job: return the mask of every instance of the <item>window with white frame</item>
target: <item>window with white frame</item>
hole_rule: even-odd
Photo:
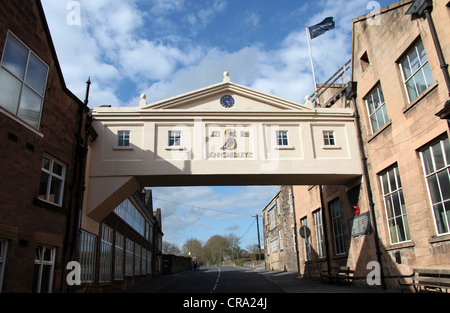
[[[289,145],[288,138],[288,131],[276,131],[276,135],[277,143],[278,146],[287,146]]]
[[[61,162],[49,156],[44,156],[42,163],[40,181],[38,198],[53,203],[62,207],[65,176],[66,166]]]
[[[427,184],[430,202],[431,202],[436,230],[438,235],[449,234],[450,232],[450,149],[450,143],[448,137],[445,137],[429,145],[420,153],[425,177]]]
[[[8,245],[8,241],[6,240],[0,240],[0,293],[2,292],[3,280],[4,276],[4,272],[6,260],[7,250]]]
[[[422,41],[420,39],[406,54],[400,61],[399,64],[402,74],[409,101],[412,102],[430,86],[434,81],[431,72],[430,66],[428,62],[427,55]]]
[[[386,124],[388,123],[389,119],[387,112],[384,96],[380,84],[378,84],[375,88],[365,99],[366,104],[369,114],[369,118],[372,130],[372,133],[375,133]]]
[[[404,200],[402,186],[398,168],[397,165],[391,169],[380,175],[380,179],[384,200],[391,243],[392,244],[404,242],[411,240],[410,235],[408,222],[406,208]]]
[[[181,145],[181,131],[169,131],[168,146],[171,147],[180,147]]]
[[[322,213],[321,208],[313,213],[314,222],[316,238],[317,246],[317,250],[318,258],[323,258],[326,256],[323,229],[322,217]]]
[[[275,228],[276,227],[275,212],[275,206],[274,206],[269,210],[270,218],[270,225],[271,229]]]
[[[133,271],[134,251],[134,242],[131,240],[127,238],[126,239],[126,250],[125,269],[125,276],[131,276],[133,275]]]
[[[335,199],[329,203],[330,213],[331,211],[332,225],[334,235],[335,249],[335,251],[336,255],[345,254],[345,246],[343,229],[342,224],[342,219],[340,210],[339,199]]]
[[[79,252],[79,262],[81,266],[81,282],[87,283],[88,282],[93,282],[95,278],[96,251],[96,245],[97,237],[82,230],[80,235]]]
[[[129,147],[130,145],[130,131],[118,131],[118,147]]]
[[[282,230],[279,230],[278,234],[280,247],[280,250],[283,250],[284,249],[283,236]]]
[[[270,240],[271,249],[272,253],[274,253],[278,251],[278,236],[275,237]]]
[[[19,118],[34,128],[39,129],[40,125],[44,95],[46,90],[47,78],[49,70],[48,66],[17,38],[12,33],[8,32],[0,68],[0,106]]]
[[[333,131],[323,131],[323,135],[324,143],[325,146],[335,146],[336,144],[335,136],[335,132]]]
[[[113,230],[109,227],[102,223],[102,234],[100,246],[100,259],[99,278],[99,282],[110,282],[112,275],[112,254],[113,234]]]
[[[118,232],[116,232],[115,235],[115,247],[114,254],[115,252],[114,263],[114,279],[117,280],[123,280],[124,276],[124,236]]]
[[[39,244],[36,248],[35,263],[34,267],[33,286],[33,293],[51,293],[52,291],[54,268],[56,248],[40,245]]]

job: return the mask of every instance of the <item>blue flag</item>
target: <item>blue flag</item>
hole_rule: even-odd
[[[323,34],[327,31],[335,28],[335,22],[333,21],[333,17],[327,17],[320,23],[310,27],[308,27],[310,34],[310,38],[313,39]]]

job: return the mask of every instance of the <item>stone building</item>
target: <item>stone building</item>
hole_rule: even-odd
[[[265,266],[267,270],[286,271],[296,272],[298,268],[297,259],[296,229],[293,206],[293,202],[291,186],[281,186],[280,190],[262,211],[264,245],[265,261]]]
[[[293,186],[296,215],[299,226],[307,222],[310,230],[309,244],[300,238],[299,246],[309,246],[309,254],[300,253],[301,275],[319,276],[320,271],[339,266],[347,266],[354,270],[357,282],[366,283],[367,274],[379,264],[379,281],[373,283],[388,288],[397,288],[397,276],[411,274],[414,268],[450,268],[450,230],[449,226],[450,188],[450,147],[447,121],[438,117],[449,98],[448,67],[444,62],[450,58],[449,30],[448,25],[450,10],[448,2],[441,0],[426,3],[432,20],[425,18],[426,13],[410,14],[413,1],[400,1],[381,9],[376,15],[370,14],[353,19],[353,26],[351,83],[341,94],[355,111],[357,131],[364,175],[350,183],[340,186]],[[433,38],[432,29],[438,34]]]
[[[2,1],[0,8],[0,145],[0,171],[1,175],[0,188],[0,292],[57,292],[66,290],[64,270],[67,263],[75,258],[77,233],[76,224],[83,194],[86,142],[89,135],[89,126],[86,122],[88,114],[85,104],[68,90],[64,81],[40,1],[34,0]]]

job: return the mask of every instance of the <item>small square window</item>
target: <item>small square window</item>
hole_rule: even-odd
[[[367,50],[361,57],[360,60],[361,68],[363,72],[366,71],[370,64],[369,59],[367,54]]]
[[[324,145],[327,146],[335,146],[336,144],[334,131],[323,131]]]
[[[173,147],[177,146],[177,147],[181,146],[181,132],[179,131],[169,131],[169,141],[168,143],[169,147]]]
[[[286,131],[277,131],[277,145],[280,146],[287,146],[288,144],[288,132]]]
[[[119,131],[118,134],[118,147],[129,147],[130,145],[130,131]]]

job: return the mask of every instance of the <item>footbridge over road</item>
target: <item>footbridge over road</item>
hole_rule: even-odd
[[[231,82],[226,72],[223,82],[158,102],[148,104],[143,94],[138,107],[101,107],[93,109],[93,126],[98,134],[89,151],[89,162],[87,172],[87,190],[84,203],[84,215],[98,223],[131,194],[142,187],[161,186],[255,185],[280,185],[345,184],[362,175],[361,161],[358,146],[353,111],[348,108],[314,108],[311,103],[299,104]]]

